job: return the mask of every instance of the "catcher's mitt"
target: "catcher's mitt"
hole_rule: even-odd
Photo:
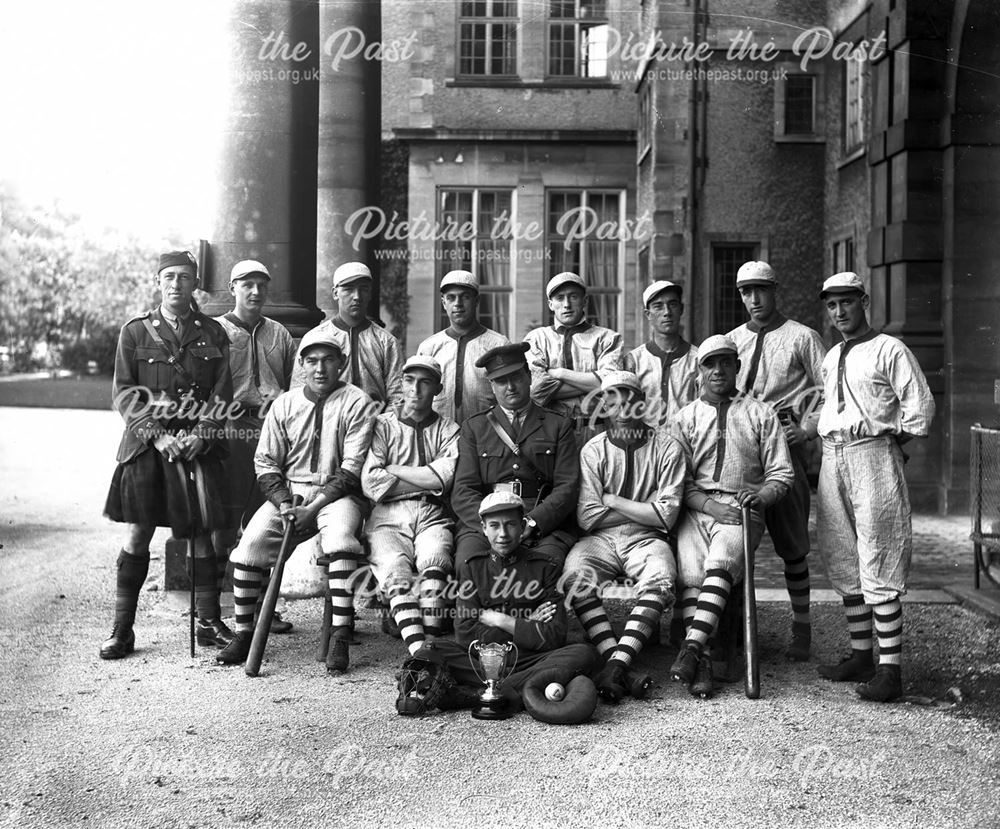
[[[433,709],[445,707],[442,703],[453,694],[456,684],[446,663],[435,651],[423,648],[406,659],[397,675],[399,694],[396,701],[397,713],[404,716],[415,716],[424,714]]]

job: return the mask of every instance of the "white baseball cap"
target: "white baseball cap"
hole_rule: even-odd
[[[414,369],[422,369],[435,375],[439,383],[442,377],[442,369],[438,361],[434,358],[430,356],[417,354],[409,357],[403,365],[401,373],[404,374],[409,370]]]
[[[478,511],[481,518],[492,513],[514,509],[518,509],[524,512],[525,508],[524,502],[520,497],[509,491],[499,491],[487,495],[482,501]]]
[[[236,281],[251,275],[260,275],[265,277],[270,281],[271,278],[267,267],[260,262],[255,260],[241,260],[234,265],[231,271],[229,282],[230,285]]]
[[[698,347],[698,358],[699,364],[703,364],[709,357],[723,353],[731,353],[738,356],[738,349],[734,341],[726,335],[716,334],[705,339]]]
[[[661,293],[668,290],[676,292],[680,298],[683,294],[683,290],[682,286],[667,280],[658,280],[650,285],[643,291],[642,298],[644,308],[647,308],[652,300]]]
[[[750,261],[741,265],[737,273],[736,282],[736,288],[746,287],[754,285],[773,287],[778,284],[774,271],[768,263],[761,261]]]
[[[548,282],[546,288],[546,296],[549,298],[561,287],[567,284],[574,284],[580,287],[586,293],[587,288],[586,284],[581,276],[575,273],[566,271],[555,275]]]
[[[446,287],[465,287],[479,293],[479,282],[476,276],[472,272],[465,270],[451,270],[442,279],[440,285],[440,290],[444,291]]]
[[[836,293],[859,292],[862,294],[867,294],[864,283],[860,276],[853,272],[842,272],[828,277],[823,284],[820,296],[821,300],[828,293]]]
[[[343,356],[343,349],[341,344],[337,340],[335,335],[326,330],[321,326],[308,331],[301,340],[298,349],[298,356],[300,359],[309,348],[319,345],[326,345],[336,350],[341,357]]]
[[[365,279],[372,280],[372,275],[368,266],[361,262],[349,262],[341,265],[335,270],[333,277],[333,288],[336,289],[360,280]]]

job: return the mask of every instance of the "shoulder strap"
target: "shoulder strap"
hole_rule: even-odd
[[[522,453],[520,446],[511,438],[498,421],[494,412],[491,410],[486,413],[486,420],[504,445],[516,456],[517,456],[527,469],[535,476],[539,483],[545,483],[546,481],[528,455]]]
[[[167,361],[181,378],[186,383],[193,388],[198,388],[198,384],[177,360],[176,356],[172,353],[160,334],[147,317],[142,319],[143,325],[151,337],[164,352],[167,356]]]

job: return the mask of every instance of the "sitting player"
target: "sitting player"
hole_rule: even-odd
[[[432,356],[410,356],[402,370],[403,402],[400,411],[390,410],[377,417],[370,449],[362,473],[362,489],[374,505],[367,526],[371,566],[380,589],[389,599],[390,613],[409,652],[419,651],[428,636],[443,633],[446,580],[453,570],[453,524],[441,500],[452,484],[457,456],[459,426],[449,418],[439,416],[432,408],[435,396],[441,392],[442,368]],[[415,591],[414,573],[419,574],[420,592]]]
[[[795,477],[783,429],[773,408],[750,397],[737,396],[736,379],[740,364],[735,343],[727,336],[712,335],[699,346],[699,360],[702,376],[702,396],[679,411],[674,421],[674,433],[686,453],[690,474],[685,496],[686,509],[678,524],[678,567],[687,636],[670,671],[672,678],[687,684],[692,695],[708,698],[713,692],[712,665],[707,649],[735,582],[743,575],[742,506],[751,508],[750,542],[755,550],[764,532],[762,512],[785,496]]]
[[[472,642],[497,643],[513,642],[518,651],[513,673],[502,683],[502,692],[514,711],[521,707],[521,691],[533,672],[558,667],[573,675],[589,675],[597,660],[593,646],[585,644],[566,645],[567,615],[563,596],[558,591],[561,567],[548,556],[522,544],[526,511],[522,499],[509,492],[499,491],[487,496],[479,506],[482,528],[490,545],[486,551],[473,553],[457,564],[456,642],[446,639],[433,641],[416,653],[445,664],[461,691],[441,708],[473,704],[482,685],[472,666],[468,651]],[[424,705],[413,685],[413,678],[403,671],[396,711],[405,715],[423,713]]]
[[[317,328],[303,336],[297,355],[305,375],[305,384],[279,396],[267,413],[254,461],[260,488],[268,500],[254,514],[232,554],[236,634],[232,642],[217,655],[217,662],[236,665],[247,660],[252,635],[254,611],[265,572],[274,566],[281,543],[284,518],[294,523],[299,543],[319,533],[321,547],[329,562],[329,583],[334,609],[332,643],[325,662],[331,674],[347,670],[349,659],[349,626],[353,617],[352,580],[362,550],[357,535],[361,527],[364,506],[359,475],[370,443],[375,405],[363,391],[338,379],[344,366],[344,355],[335,339]],[[304,504],[293,506],[293,496],[302,496]]]
[[[645,675],[631,679],[626,671],[660,623],[662,611],[673,604],[676,565],[669,538],[679,514],[684,493],[686,462],[682,448],[667,432],[648,427],[642,420],[645,397],[635,373],[613,371],[602,382],[607,430],[591,439],[581,451],[581,488],[576,519],[586,533],[571,549],[563,569],[567,595],[597,653],[607,660],[595,683],[603,699],[616,703],[628,692],[642,698],[651,679]],[[600,586],[619,576],[632,579],[638,596],[620,640],[616,640],[601,600]]]

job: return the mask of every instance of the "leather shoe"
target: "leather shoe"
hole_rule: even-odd
[[[326,663],[327,671],[332,674],[339,674],[347,671],[349,664],[349,641],[346,636],[340,635],[333,638],[330,644],[330,649],[326,658]]]
[[[619,662],[609,661],[602,669],[595,680],[598,693],[605,702],[616,704],[628,694],[628,689],[625,668],[623,664]]]
[[[714,694],[714,678],[711,658],[703,653],[698,659],[697,667],[695,676],[689,687],[689,691],[692,696],[697,696],[703,699],[710,699]]]
[[[233,635],[232,639],[216,656],[217,663],[222,664],[241,664],[245,662],[248,657],[252,638],[252,633],[248,631],[236,631]]]
[[[199,646],[211,646],[224,648],[233,640],[234,634],[220,619],[216,618],[204,620],[199,618],[197,622],[196,633],[196,641]]]
[[[630,695],[635,699],[642,699],[646,697],[648,690],[653,685],[653,679],[648,673],[634,673],[630,671],[626,671],[626,678]]]
[[[669,672],[672,679],[690,685],[694,679],[697,671],[698,663],[698,650],[685,644],[681,649],[670,668]]]
[[[283,619],[279,612],[275,612],[272,617],[270,628],[270,633],[275,634],[286,634],[291,632],[293,628],[293,623]]]
[[[120,625],[116,623],[109,638],[102,643],[99,652],[100,659],[110,660],[123,658],[134,651],[135,637],[131,626]]]
[[[880,664],[875,669],[874,677],[871,681],[856,686],[855,691],[862,698],[870,701],[881,702],[887,702],[897,699],[902,696],[901,670],[899,665],[886,665]]]

